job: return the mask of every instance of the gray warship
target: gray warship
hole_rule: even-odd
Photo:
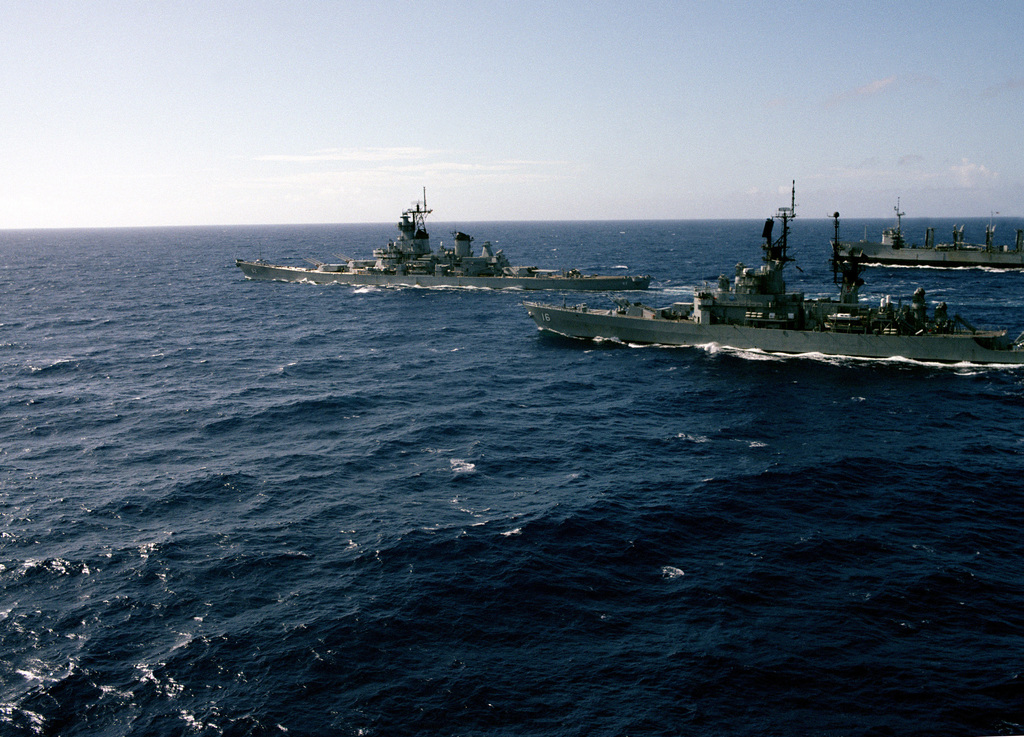
[[[575,269],[567,271],[541,269],[533,266],[513,266],[501,249],[495,251],[489,241],[482,244],[480,256],[473,253],[471,236],[461,232],[453,232],[454,244],[450,249],[441,245],[436,252],[431,249],[425,219],[433,211],[427,208],[425,189],[424,199],[403,212],[398,224],[400,235],[384,247],[373,251],[373,260],[346,259],[340,263],[312,262],[312,268],[272,264],[260,259],[253,261],[237,259],[236,264],[248,279],[329,284],[333,283],[380,286],[469,287],[496,289],[602,291],[643,290],[649,286],[650,277],[637,275],[585,275]]]
[[[1003,330],[979,330],[957,315],[950,317],[946,303],[940,303],[929,316],[924,290],[917,289],[910,305],[896,304],[886,296],[876,308],[860,302],[858,291],[863,284],[861,260],[839,258],[839,213],[835,213],[835,234],[832,257],[833,279],[841,287],[838,299],[805,299],[803,293],[786,292],[783,269],[792,259],[787,252],[788,225],[795,214],[795,183],[790,207],[777,211],[782,224],[780,238],[772,240],[775,218],[767,218],[763,230],[763,264],[756,269],[737,264],[733,282],[721,275],[716,286],[697,287],[692,303],[679,302],[660,309],[617,297],[615,309],[591,309],[584,305],[567,306],[527,301],[524,306],[541,330],[577,339],[607,339],[625,343],[682,346],[718,345],[730,348],[780,354],[803,354],[881,359],[898,357],[925,362],[988,364],[1024,364],[1024,334],[1012,341]]]
[[[952,268],[983,267],[999,269],[1024,269],[1024,230],[1017,229],[1014,246],[994,244],[995,225],[990,223],[985,229],[985,244],[964,243],[964,225],[953,228],[952,241],[945,243],[935,243],[935,228],[927,227],[924,245],[906,243],[901,220],[903,215],[897,202],[895,210],[897,220],[895,225],[883,229],[880,241],[851,241],[839,243],[838,257],[845,260],[858,259],[862,265],[875,265]]]

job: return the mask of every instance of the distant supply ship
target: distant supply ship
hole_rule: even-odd
[[[365,260],[345,259],[343,263],[314,263],[312,268],[269,264],[261,259],[253,261],[239,259],[235,262],[247,278],[257,280],[276,280],[322,284],[336,283],[357,285],[392,286],[514,288],[526,290],[542,290],[611,291],[648,289],[650,276],[610,275],[585,275],[574,269],[568,271],[546,270],[531,266],[513,266],[501,250],[494,251],[489,241],[482,244],[480,256],[474,255],[471,246],[473,238],[462,232],[453,233],[455,246],[432,251],[424,220],[432,211],[426,207],[425,189],[424,200],[403,212],[398,224],[400,237],[373,252],[374,259]]]
[[[897,224],[883,230],[880,242],[862,241],[840,243],[838,257],[845,260],[855,259],[863,265],[892,265],[922,267],[986,267],[1002,269],[1024,269],[1024,230],[1018,229],[1014,246],[997,246],[993,244],[995,225],[986,225],[985,244],[970,244],[964,242],[964,226],[954,226],[951,243],[935,243],[934,228],[927,228],[924,246],[906,244],[902,231],[901,219],[904,214],[896,205]]]
[[[617,297],[615,309],[591,309],[584,305],[567,306],[525,301],[524,306],[541,330],[579,339],[609,339],[625,343],[695,346],[715,344],[729,348],[785,354],[817,354],[871,358],[902,358],[931,362],[995,364],[1024,364],[1024,334],[1011,341],[1004,330],[978,330],[958,316],[949,316],[945,302],[938,305],[929,317],[923,289],[916,290],[910,304],[900,305],[886,296],[876,308],[859,303],[858,290],[863,284],[860,261],[839,258],[839,213],[835,213],[835,235],[832,260],[834,281],[841,285],[839,299],[804,299],[803,293],[786,293],[782,270],[791,259],[786,252],[789,222],[795,215],[795,185],[791,207],[778,210],[783,225],[780,239],[772,241],[774,218],[767,219],[763,231],[763,264],[756,269],[737,264],[733,283],[721,275],[716,288],[705,285],[696,289],[693,303],[679,302],[660,309]]]

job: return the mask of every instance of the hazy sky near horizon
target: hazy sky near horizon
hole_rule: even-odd
[[[1024,215],[1024,4],[1018,0],[797,1],[757,2],[669,0],[611,1],[381,0],[68,2],[0,0],[0,228],[391,221],[426,189],[436,221],[707,218],[759,218],[788,203],[789,182],[796,179],[798,216],[822,217],[836,209],[853,217],[888,217],[898,196],[908,216]]]

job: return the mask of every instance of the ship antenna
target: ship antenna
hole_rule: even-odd
[[[840,240],[839,236],[840,232],[840,214],[837,210],[832,216],[834,220],[834,239],[832,244],[833,248],[833,255],[831,263],[833,272],[833,278],[834,284],[838,284],[839,264],[840,250],[839,246]]]
[[[841,258],[839,243],[839,228],[840,216],[839,212],[835,212],[832,216],[834,220],[833,256],[831,262],[833,273],[834,283],[840,284],[840,302],[844,304],[855,304],[858,299],[858,289],[866,283],[860,276],[863,268],[859,257],[851,255],[845,258]],[[842,273],[842,280],[838,277]]]
[[[897,217],[897,226],[894,238],[894,247],[898,248],[902,248],[904,244],[904,240],[902,235],[901,218],[905,213],[900,210],[900,199],[898,196],[897,201],[897,205],[894,209]]]
[[[423,186],[423,199],[414,203],[414,207],[408,211],[413,217],[416,230],[425,230],[425,219],[432,212],[427,208],[426,197],[426,188]]]
[[[795,181],[793,179],[791,193],[791,204],[790,208],[780,207],[776,216],[781,218],[783,223],[782,233],[779,239],[772,243],[770,240],[770,229],[766,229],[765,234],[768,238],[768,242],[765,247],[768,252],[768,260],[778,261],[783,264],[794,259],[788,258],[788,243],[789,221],[795,217]]]

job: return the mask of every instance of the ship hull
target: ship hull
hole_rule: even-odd
[[[985,345],[996,343],[1003,334],[1001,330],[972,334],[926,335],[881,335],[766,328],[727,324],[700,324],[688,319],[674,320],[625,315],[608,311],[586,311],[582,308],[556,306],[530,302],[523,304],[540,329],[569,337],[584,339],[612,339],[627,343],[691,346],[715,344],[736,349],[785,354],[818,354],[879,359],[897,357],[926,362],[996,364],[1024,364],[1024,351],[994,349]]]
[[[1024,269],[1024,252],[1012,251],[995,251],[952,248],[948,249],[906,247],[895,249],[884,244],[866,243],[846,243],[841,246],[840,254],[841,258],[855,258],[863,264],[922,267],[957,268],[983,267],[1001,269]]]
[[[334,272],[237,260],[236,265],[241,268],[246,278],[254,280],[270,280],[322,284],[343,284],[359,286],[375,286],[444,287],[533,290],[610,291],[643,290],[649,286],[649,276],[604,276],[600,275],[568,276],[444,276],[417,274],[392,274],[357,272]]]

